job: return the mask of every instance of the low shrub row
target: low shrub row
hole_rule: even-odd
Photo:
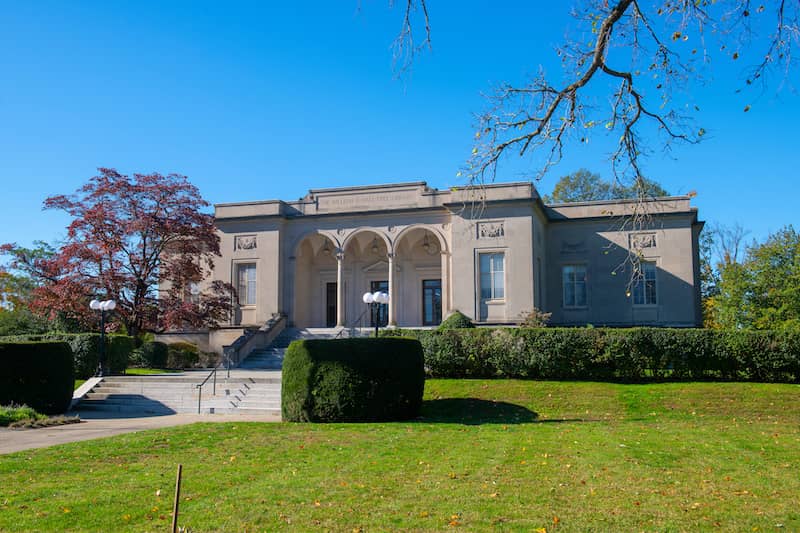
[[[0,338],[0,342],[66,342],[71,348],[74,359],[75,377],[79,379],[87,379],[96,373],[100,355],[100,333],[81,333],[77,334],[59,333],[48,333],[39,335],[25,335],[9,336]],[[122,373],[127,367],[130,356],[134,348],[134,339],[128,336],[114,334],[105,336],[106,340],[106,348],[107,364],[112,374]]]
[[[0,405],[26,405],[41,413],[50,414],[57,414],[65,412],[71,403],[74,383],[74,365],[72,352],[68,344],[64,342],[0,342],[0,383]]]
[[[167,344],[159,341],[146,341],[140,347],[135,349],[132,354],[129,362],[130,366],[141,368],[165,368],[167,363],[168,351]]]
[[[413,339],[389,338],[354,338],[331,340],[304,340],[292,342],[285,356],[282,372],[282,413],[284,421],[309,422],[405,420],[418,416],[422,403],[425,376],[421,344]]]
[[[768,331],[728,331],[697,329],[639,328],[618,329],[605,328],[479,328],[475,329],[427,330],[384,330],[383,336],[406,336],[418,339],[424,349],[426,372],[431,377],[463,378],[510,377],[514,378],[640,381],[675,380],[731,380],[773,382],[800,382],[800,334]]]
[[[158,341],[147,341],[132,352],[129,366],[145,368],[160,368],[175,369],[194,368],[198,367],[203,368],[214,367],[220,358],[213,352],[201,352],[195,344],[184,342],[177,342],[168,344]]]
[[[198,366],[200,359],[198,347],[192,343],[184,342],[177,342],[168,344],[168,350],[166,367],[172,369],[192,368]]]
[[[46,416],[38,412],[34,409],[25,405],[20,405],[12,404],[5,406],[0,406],[0,427],[6,427],[12,424],[28,420],[41,420],[47,418]]]

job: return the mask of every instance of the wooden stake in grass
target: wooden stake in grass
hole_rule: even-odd
[[[178,464],[177,470],[176,483],[175,494],[173,508],[172,533],[177,533],[178,529],[178,513],[179,509],[180,489],[182,470],[182,464]]]

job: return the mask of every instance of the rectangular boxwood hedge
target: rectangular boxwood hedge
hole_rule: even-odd
[[[792,332],[658,328],[478,328],[441,331],[429,330],[384,330],[382,336],[407,336],[419,340],[423,347],[427,374],[432,377],[475,378],[508,377],[513,378],[636,381],[681,380],[727,380],[773,382],[800,382],[800,334]]]
[[[45,414],[62,414],[69,408],[72,398],[74,382],[74,366],[72,353],[68,344],[64,342],[22,342],[12,343],[0,342],[0,405],[23,404]]]
[[[422,348],[417,340],[401,338],[355,338],[330,340],[302,340],[292,342],[285,355],[282,371],[282,412],[284,420],[300,422],[328,422],[405,420],[418,416],[421,407],[424,387],[424,366]]]
[[[0,337],[0,342],[65,342],[69,344],[74,357],[75,369],[75,376],[79,379],[86,379],[96,374],[99,361],[100,339],[100,333],[80,333],[76,334],[64,333],[46,333],[48,334],[22,335]],[[112,374],[120,374],[127,368],[130,355],[135,346],[133,337],[123,335],[113,334],[106,336],[106,348],[107,364]]]

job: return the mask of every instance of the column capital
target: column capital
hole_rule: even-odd
[[[391,253],[387,253],[386,255],[389,260],[392,260],[396,258],[396,255],[397,254],[389,252]]]
[[[344,252],[340,250],[335,253],[335,257],[337,260],[338,261],[342,261],[344,258]]]

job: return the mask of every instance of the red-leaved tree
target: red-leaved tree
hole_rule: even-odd
[[[71,196],[59,195],[47,198],[44,203],[45,209],[61,209],[71,216],[66,242],[50,256],[27,254],[25,249],[12,244],[3,245],[2,251],[12,256],[11,267],[26,272],[39,282],[31,297],[30,309],[42,315],[59,315],[74,319],[85,325],[94,324],[97,318],[87,305],[92,298],[117,300],[115,315],[133,336],[143,331],[161,331],[168,328],[214,326],[228,317],[231,310],[233,286],[217,281],[204,285],[200,282],[213,267],[213,258],[219,255],[219,238],[215,230],[213,216],[200,211],[209,205],[185,176],[176,174],[162,175],[157,173],[124,175],[113,169],[100,168],[99,173]]]

